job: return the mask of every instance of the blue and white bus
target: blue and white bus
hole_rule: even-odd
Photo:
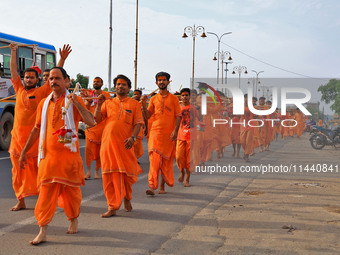
[[[8,45],[13,42],[17,43],[20,45],[37,45],[34,47],[29,46],[27,47],[19,47],[17,52],[18,72],[23,79],[23,71],[33,65],[38,66],[42,71],[56,66],[56,50],[54,46],[49,44],[39,42],[7,34],[0,32],[0,95],[0,99],[15,94],[10,79],[10,57],[11,51],[9,47],[5,48],[1,48]],[[15,98],[2,101],[0,101],[0,148],[6,151],[9,147],[11,138],[11,131],[13,127],[14,117]]]

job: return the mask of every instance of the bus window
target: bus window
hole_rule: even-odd
[[[42,66],[42,55],[40,54],[35,54],[35,58],[36,66],[37,66],[42,70],[43,69]]]
[[[49,69],[53,68],[55,65],[55,55],[50,53],[47,53],[46,56],[46,68]]]
[[[20,46],[18,52],[19,62],[18,64],[19,70],[18,70],[21,77],[22,79],[23,77],[23,72],[26,68],[30,68],[32,66],[33,60],[33,50],[29,48],[21,47]]]
[[[4,55],[4,74],[6,77],[10,77],[11,76],[10,69],[10,56]]]
[[[0,77],[4,76],[4,60],[3,55],[0,54]]]

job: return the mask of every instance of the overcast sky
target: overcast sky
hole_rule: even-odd
[[[297,78],[304,77],[272,67],[275,66],[310,77],[340,77],[339,63],[340,55],[340,37],[339,33],[340,23],[340,1],[334,0],[209,0],[139,0],[138,87],[144,87],[149,91],[156,88],[154,76],[158,71],[168,71],[172,76],[171,91],[178,90],[180,86],[189,88],[192,69],[192,37],[182,38],[183,30],[185,26],[201,25],[207,30],[220,35],[226,32],[233,33],[222,38],[221,50],[231,52],[233,63],[227,67],[231,70],[238,65],[246,66],[249,73],[245,78],[254,76],[250,70],[263,71],[259,77],[284,77]],[[73,51],[64,67],[73,78],[79,73],[89,76],[91,81],[95,76],[102,76],[107,87],[108,73],[109,27],[109,0],[55,1],[29,0],[1,0],[0,4],[1,16],[0,31],[6,33],[51,44],[58,48],[67,42],[72,45]],[[127,75],[134,82],[135,25],[136,0],[113,0],[113,23],[112,78],[120,73]],[[205,39],[196,37],[195,77],[217,77],[217,62],[212,60],[217,48],[217,38],[209,34]],[[227,77],[233,77],[230,71]]]

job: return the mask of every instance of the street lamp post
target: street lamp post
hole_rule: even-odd
[[[227,61],[223,63],[225,63],[226,64],[225,73],[225,83],[227,88],[227,72],[229,71],[227,66],[229,65],[227,64],[232,64],[234,62],[228,61],[230,62]],[[227,91],[227,97],[229,97],[229,91],[226,87],[225,90],[226,93]],[[223,70],[223,65],[222,68]]]
[[[225,59],[232,60],[231,53],[228,51],[222,51],[220,52],[215,52],[213,60],[214,60],[214,61],[219,59],[220,58],[221,60],[222,74],[221,78],[222,82],[223,85],[223,64]],[[218,77],[217,80],[218,82]],[[217,55],[217,59],[216,57]]]
[[[207,37],[205,33],[205,28],[202,26],[197,26],[196,28],[195,24],[192,28],[192,26],[188,26],[184,28],[184,32],[182,38],[186,38],[188,37],[187,33],[192,36],[193,40],[193,56],[192,73],[192,81],[191,88],[194,89],[194,73],[195,55],[195,39],[200,33],[202,38],[203,38]]]
[[[245,74],[249,73],[247,72],[247,68],[246,66],[242,66],[240,65],[235,67],[234,66],[232,74],[235,74],[237,71],[239,75],[239,89],[240,87],[240,80],[242,72],[246,73]]]
[[[265,71],[260,71],[258,72],[254,70],[251,71],[256,73],[256,95],[255,95],[257,98],[257,86],[260,82],[259,81],[259,77],[258,79],[259,74],[264,72]]]
[[[220,52],[220,44],[221,40],[224,35],[231,34],[232,32],[223,33],[221,36],[219,36],[215,33],[211,32],[207,32],[208,34],[212,34],[215,35],[218,41],[218,47],[217,52]],[[217,56],[217,61],[218,59],[217,64],[217,85],[219,82],[219,53]],[[223,70],[222,71],[223,73]]]
[[[254,77],[248,79],[248,83],[249,85],[251,81],[253,88],[253,95],[254,97],[256,96],[257,98],[257,92],[254,92],[257,90],[257,79]],[[258,81],[259,84],[261,82],[259,81]]]

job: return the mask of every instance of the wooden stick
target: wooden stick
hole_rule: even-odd
[[[16,46],[21,47],[26,47],[33,46],[31,47],[35,46],[39,46],[36,44],[20,44]],[[6,46],[4,46],[0,47],[0,49],[8,48],[11,46],[8,45]]]
[[[160,89],[158,88],[155,90],[146,96],[148,97]]]
[[[65,116],[68,109],[71,102],[71,100],[68,100],[68,101],[63,112],[62,111],[63,116],[64,114]],[[75,94],[78,89],[80,85],[81,84],[77,83],[75,88],[72,94],[72,95]]]
[[[0,99],[0,101],[3,101],[11,98],[16,97],[16,95],[13,95]]]
[[[85,91],[83,90],[89,91],[93,91],[95,90],[81,88],[81,89],[78,90],[81,91]],[[104,92],[106,92],[114,94],[116,94],[116,92],[106,91]],[[73,90],[76,88],[70,88],[67,90]]]
[[[89,100],[98,99],[101,97],[83,97],[84,100]],[[105,97],[107,99],[111,99],[109,97]]]

